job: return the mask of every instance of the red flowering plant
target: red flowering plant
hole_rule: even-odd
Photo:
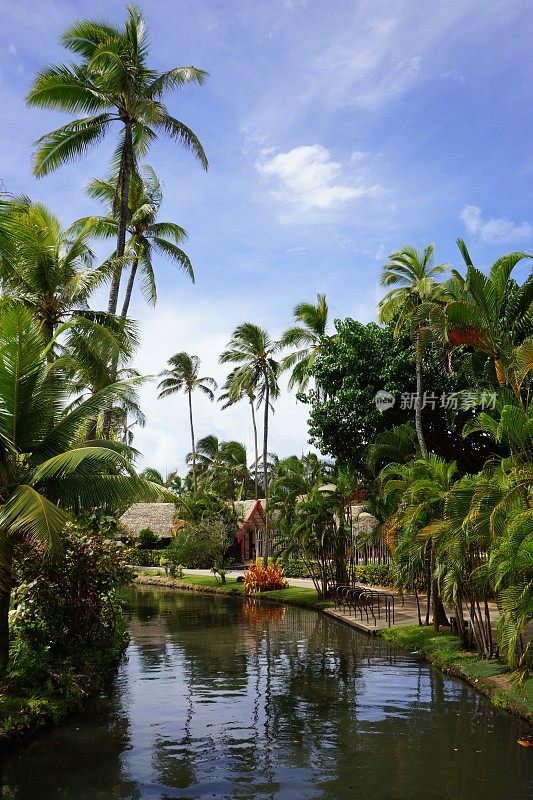
[[[289,582],[284,578],[282,567],[270,562],[266,568],[262,565],[262,561],[258,560],[256,563],[252,562],[244,576],[244,591],[249,594],[264,591],[286,588]]]

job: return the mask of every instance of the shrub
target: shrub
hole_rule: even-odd
[[[306,578],[310,577],[308,567],[302,559],[292,556],[281,557],[278,562],[283,569],[284,577],[293,578]]]
[[[392,564],[368,564],[366,565],[359,565],[355,567],[355,578],[358,583],[385,586],[393,586],[394,580]]]
[[[152,549],[160,544],[160,539],[151,528],[147,527],[139,532],[137,539],[137,543],[138,547],[145,549]]]
[[[284,577],[282,567],[271,563],[265,568],[259,560],[256,563],[252,562],[244,576],[244,591],[247,593],[252,593],[271,590],[280,589],[287,587],[288,583]]]
[[[168,547],[165,556],[173,563],[183,565],[187,568],[204,568],[222,570],[225,566],[225,555],[234,538],[234,528],[221,517],[217,517],[188,523],[179,531]]]
[[[62,556],[52,561],[40,558],[29,552],[22,557],[17,568],[17,585],[13,594],[13,609],[10,613],[10,625],[12,636],[11,674],[37,682],[48,679],[59,663],[68,663],[71,667],[83,669],[92,663],[94,669],[102,668],[116,660],[126,641],[122,607],[117,592],[120,587],[133,579],[133,573],[126,565],[130,553],[117,542],[91,533],[80,533],[71,528],[67,531]]]
[[[160,565],[161,550],[152,550],[133,548],[130,552],[129,563],[134,566],[155,567]]]

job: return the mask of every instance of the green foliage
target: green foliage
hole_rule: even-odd
[[[145,549],[152,549],[158,545],[160,541],[159,538],[151,528],[147,527],[141,530],[137,538],[137,543],[138,547]]]
[[[235,530],[223,517],[213,517],[209,519],[202,519],[194,522],[190,522],[180,530],[170,544],[165,554],[169,561],[176,565],[182,565],[186,568],[214,568],[218,572],[224,569],[226,564],[226,553],[234,538]]]
[[[70,527],[67,531],[61,556],[53,560],[44,559],[29,549],[23,549],[15,576],[17,583],[12,600],[13,609],[10,614],[10,626],[12,631],[10,677],[26,683],[30,680],[36,684],[65,661],[74,669],[83,670],[91,658],[113,661],[124,645],[125,627],[117,592],[119,588],[132,580],[133,574],[126,564],[129,552],[115,541],[90,533],[81,533]]]
[[[392,564],[363,564],[355,566],[355,580],[357,583],[382,586],[393,586],[395,582],[394,568]]]

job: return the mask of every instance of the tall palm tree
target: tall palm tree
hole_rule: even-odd
[[[194,491],[197,492],[196,459],[196,453],[192,401],[192,393],[197,390],[201,392],[212,402],[215,397],[214,392],[217,388],[217,382],[210,376],[199,377],[200,361],[198,356],[189,354],[185,352],[180,352],[169,358],[168,363],[170,368],[159,373],[165,378],[158,385],[160,399],[182,391],[186,393],[188,398],[190,427],[192,450],[192,466]]]
[[[192,151],[206,170],[207,160],[199,139],[184,123],[170,115],[162,99],[165,92],[176,89],[190,82],[203,83],[207,73],[194,67],[176,67],[162,73],[148,66],[149,48],[148,34],[142,13],[136,6],[130,5],[123,30],[107,23],[84,20],[76,22],[63,33],[62,44],[79,58],[79,62],[45,67],[38,75],[27,97],[28,105],[84,115],[37,139],[33,173],[41,178],[64,163],[84,154],[103,139],[114,121],[120,125],[120,137],[115,157],[118,175],[114,207],[118,218],[116,255],[117,259],[111,286],[108,309],[109,313],[116,313],[125,246],[130,182],[138,153],[143,156],[158,133],[164,133]]]
[[[220,356],[220,362],[234,364],[233,379],[236,391],[239,385],[243,387],[253,387],[257,397],[258,404],[263,406],[263,477],[265,497],[267,504],[267,527],[265,536],[264,565],[268,565],[269,547],[268,514],[268,441],[270,402],[279,396],[278,378],[280,371],[280,363],[273,357],[280,351],[280,343],[272,340],[268,332],[254,323],[244,322],[234,330],[226,349]]]
[[[0,664],[5,665],[9,650],[8,616],[14,568],[21,544],[25,543],[42,553],[52,555],[60,549],[63,531],[72,514],[97,507],[120,507],[140,498],[155,499],[164,496],[164,491],[137,477],[127,457],[128,448],[116,442],[101,442],[101,446],[85,446],[82,439],[87,425],[96,413],[112,399],[120,398],[130,387],[129,383],[117,383],[77,404],[71,405],[71,381],[56,363],[50,365],[47,361],[48,344],[42,329],[29,310],[20,305],[10,305],[0,317]]]
[[[231,372],[222,388],[224,390],[218,399],[223,403],[222,408],[225,409],[245,398],[246,398],[250,406],[254,443],[254,495],[256,502],[259,497],[259,452],[257,423],[255,411],[256,396],[253,382],[247,384],[243,381],[243,377],[238,369]]]
[[[381,283],[384,287],[394,286],[381,301],[378,307],[380,321],[387,322],[396,321],[395,330],[396,335],[407,328],[413,337],[415,349],[416,381],[415,416],[415,426],[421,454],[426,458],[428,453],[422,426],[422,406],[423,388],[422,369],[424,344],[428,330],[425,323],[429,304],[435,298],[436,278],[447,271],[446,264],[434,264],[434,245],[430,244],[421,252],[410,246],[391,254],[388,263],[382,268]]]
[[[282,347],[298,348],[283,359],[282,365],[283,369],[292,368],[288,386],[291,390],[295,385],[299,391],[304,391],[308,384],[315,361],[318,356],[327,333],[328,317],[328,307],[325,295],[317,293],[317,304],[307,303],[301,303],[295,306],[293,314],[297,324],[286,330],[280,340]],[[317,386],[317,393],[320,399],[320,387]]]
[[[155,304],[157,297],[153,260],[154,254],[166,257],[181,269],[194,283],[194,271],[189,257],[179,246],[187,235],[185,230],[177,224],[169,222],[158,222],[157,218],[163,199],[161,185],[152,167],[145,165],[139,172],[134,171],[130,181],[127,229],[128,238],[125,249],[125,257],[132,262],[121,313],[122,319],[127,317],[134,284],[138,273],[142,277],[141,292],[149,303]],[[108,208],[107,217],[96,216],[84,218],[75,223],[74,230],[82,229],[102,238],[117,238],[118,220],[113,214],[113,203],[116,190],[116,177],[105,180],[95,179],[89,185],[87,192],[90,197],[104,201]]]

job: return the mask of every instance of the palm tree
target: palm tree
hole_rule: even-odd
[[[407,327],[414,337],[416,376],[415,425],[420,451],[423,457],[427,457],[427,448],[422,427],[422,402],[423,392],[422,367],[424,343],[428,330],[424,323],[428,307],[435,297],[436,278],[448,270],[445,264],[434,265],[434,244],[429,244],[422,253],[410,246],[391,254],[389,261],[383,268],[381,283],[385,287],[394,286],[379,303],[378,309],[380,321],[385,322],[396,321],[394,334],[398,334]]]
[[[247,465],[247,455],[245,446],[236,440],[220,441],[216,435],[211,434],[197,441],[196,450],[196,467],[197,477],[201,478],[203,487],[211,488],[221,496],[231,500],[240,499],[250,479],[250,475]],[[192,464],[193,456],[192,452],[186,455],[186,463]]]
[[[148,66],[149,46],[148,34],[142,14],[136,6],[129,4],[127,18],[123,30],[106,23],[84,20],[74,23],[62,36],[63,45],[80,58],[80,62],[46,67],[39,73],[27,97],[28,105],[84,115],[37,139],[33,173],[40,178],[76,157],[83,155],[104,138],[112,123],[117,122],[121,127],[120,138],[115,157],[118,175],[114,206],[118,221],[117,228],[116,264],[110,291],[108,313],[116,313],[126,239],[130,182],[138,153],[143,156],[158,133],[164,133],[192,151],[206,170],[207,160],[199,139],[184,123],[170,115],[162,100],[164,93],[180,87],[189,82],[203,83],[207,73],[194,67],[176,67],[161,73]]]
[[[318,293],[316,305],[311,303],[301,303],[295,306],[293,314],[297,324],[285,331],[280,340],[282,347],[298,348],[283,359],[282,369],[292,368],[288,386],[291,390],[295,385],[298,391],[302,392],[306,389],[312,372],[315,361],[319,354],[324,340],[327,334],[328,316],[328,307],[325,295]],[[320,399],[320,388],[317,386],[317,393]]]
[[[267,526],[265,535],[264,564],[268,565],[269,547],[268,511],[268,441],[270,402],[279,396],[278,378],[280,371],[280,363],[273,358],[280,350],[280,343],[272,340],[269,333],[254,323],[245,322],[238,326],[233,333],[225,351],[220,356],[220,363],[230,363],[236,365],[232,380],[237,394],[239,386],[248,389],[253,386],[259,405],[263,404],[263,475],[265,498],[267,505]]]
[[[426,624],[428,624],[430,600],[433,608],[433,624],[437,630],[447,622],[439,591],[435,573],[435,564],[436,552],[434,522],[442,518],[446,495],[453,485],[457,467],[455,461],[450,464],[434,454],[430,454],[423,458],[417,458],[405,464],[392,463],[382,469],[378,478],[385,501],[395,500],[397,510],[386,523],[386,534],[400,544],[404,555],[416,563],[420,562],[419,555],[421,548],[425,549],[425,557],[427,573],[428,609]],[[400,569],[399,577],[406,571]]]
[[[88,244],[89,232],[86,226],[81,226],[75,235],[63,229],[57,217],[41,203],[33,203],[24,198],[5,204],[1,211],[3,228],[6,233],[5,246],[0,249],[0,275],[4,297],[22,303],[31,310],[40,324],[48,341],[52,339],[60,325],[73,317],[83,317],[88,327],[90,322],[106,324],[109,333],[113,327],[118,332],[118,327],[111,316],[89,311],[87,303],[90,294],[109,277],[109,266],[105,264],[97,268],[93,267],[93,254]],[[83,321],[79,319],[77,324],[82,325]]]
[[[165,378],[158,385],[160,399],[182,391],[188,395],[189,414],[192,450],[192,466],[194,491],[197,492],[196,461],[196,453],[192,403],[192,395],[193,391],[199,390],[212,402],[215,396],[213,390],[217,390],[217,383],[211,376],[199,377],[200,361],[199,357],[185,352],[180,352],[169,358],[168,363],[170,368],[159,374]]]
[[[0,316],[0,645],[0,664],[6,665],[9,649],[8,615],[15,563],[22,543],[52,557],[60,548],[63,531],[72,514],[95,508],[124,506],[139,498],[156,499],[164,496],[164,492],[136,475],[127,457],[128,448],[115,442],[102,442],[100,446],[83,445],[83,434],[92,417],[111,399],[120,398],[129,388],[129,383],[118,383],[72,407],[70,380],[58,366],[47,362],[48,343],[41,328],[29,310],[20,305],[11,305]]]
[[[498,259],[491,267],[487,276],[475,268],[465,244],[461,239],[457,241],[467,268],[466,278],[454,269],[447,287],[449,296],[442,314],[437,315],[437,326],[446,344],[452,349],[461,345],[469,345],[490,359],[498,385],[502,386],[507,382],[516,393],[520,394],[522,369],[515,370],[513,348],[521,342],[525,335],[531,335],[531,309],[533,301],[533,276],[520,287],[511,277],[513,269],[523,260],[532,256],[525,252],[512,252]]]
[[[222,388],[224,390],[218,399],[223,403],[222,408],[225,409],[247,397],[250,406],[254,441],[254,495],[256,502],[259,497],[259,453],[257,423],[256,419],[255,410],[256,396],[253,384],[246,385],[242,379],[242,375],[238,369],[231,372]]]
[[[130,185],[127,230],[129,236],[125,249],[125,257],[132,262],[121,313],[122,319],[127,317],[134,284],[138,271],[142,278],[141,291],[148,302],[155,305],[157,294],[152,255],[156,254],[167,258],[180,268],[194,283],[194,272],[189,257],[178,245],[187,237],[186,231],[177,224],[169,222],[158,222],[157,217],[162,203],[163,197],[160,183],[152,167],[146,165],[141,170],[140,174],[135,170],[132,175]],[[105,180],[94,179],[86,190],[90,197],[104,201],[108,207],[108,214],[105,218],[95,216],[81,219],[75,224],[74,229],[89,230],[92,234],[102,238],[117,238],[118,220],[113,214],[113,203],[117,181],[116,177]]]

